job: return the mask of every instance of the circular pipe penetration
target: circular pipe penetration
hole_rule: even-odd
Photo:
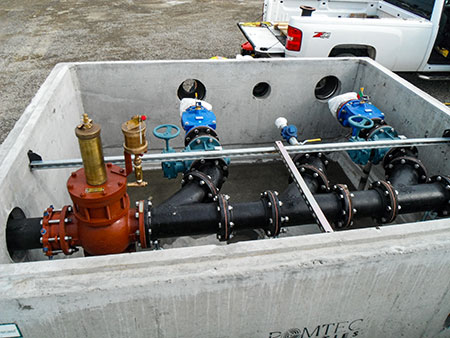
[[[323,101],[328,99],[337,93],[340,88],[340,82],[338,78],[334,76],[327,76],[319,80],[317,84],[314,91],[315,97],[319,100]]]
[[[271,86],[266,82],[258,82],[253,88],[253,96],[256,98],[263,99],[267,98],[270,94],[271,90]]]
[[[200,81],[196,79],[187,79],[181,83],[177,91],[177,95],[180,100],[184,99],[185,98],[196,98],[200,100],[204,99],[206,95],[206,88],[204,84]]]

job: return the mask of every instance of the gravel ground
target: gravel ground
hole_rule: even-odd
[[[253,21],[259,18],[262,8],[262,0],[200,0],[166,1],[161,0],[125,1],[98,0],[94,1],[74,0],[2,0],[0,4],[0,141],[1,144],[56,63],[60,62],[79,61],[173,59],[207,58],[217,55],[233,58],[239,51],[240,45],[245,40],[236,25],[239,20]]]
[[[254,21],[260,18],[263,0],[194,0],[174,1],[152,0],[132,1],[98,0],[94,1],[74,0],[3,0],[0,4],[0,141],[1,144],[55,64],[60,62],[77,61],[175,59],[208,58],[215,55],[234,57],[239,51],[239,46],[245,40],[235,24],[239,21]],[[416,80],[414,76],[407,75],[408,79],[442,101],[450,101],[450,82],[429,82]]]

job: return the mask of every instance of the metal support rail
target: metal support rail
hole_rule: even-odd
[[[316,221],[320,229],[324,232],[334,232],[328,221],[326,217],[314,197],[300,173],[298,171],[296,166],[292,160],[286,149],[281,141],[276,141],[275,145],[279,152],[290,174],[299,190],[300,194],[304,200],[310,211],[313,217]]]
[[[450,143],[450,137],[443,137],[439,138],[420,138],[399,140],[379,141],[344,142],[311,144],[291,146],[285,146],[286,151],[291,154],[301,153],[322,152],[329,152],[353,150],[369,149],[428,146]],[[267,147],[261,147],[219,150],[196,152],[163,153],[147,154],[142,157],[143,163],[183,160],[206,159],[227,157],[236,159],[244,157],[269,158],[275,158],[280,157],[275,146],[269,146]],[[82,166],[82,159],[64,159],[62,160],[36,161],[31,161],[29,165],[31,170],[53,169],[64,168],[76,168]],[[111,156],[105,158],[105,162],[109,162],[115,164],[124,164],[124,156]]]

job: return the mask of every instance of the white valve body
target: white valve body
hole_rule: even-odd
[[[356,92],[347,92],[349,93],[342,94],[335,97],[331,98],[328,102],[329,109],[333,117],[337,119],[337,111],[342,104],[348,101],[358,99],[357,94]]]

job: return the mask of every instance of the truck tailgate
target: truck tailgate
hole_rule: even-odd
[[[267,22],[249,22],[245,23],[238,23],[238,26],[244,35],[253,47],[256,53],[269,54],[284,54],[285,46],[284,46],[286,37],[282,33],[280,30],[275,29],[271,23]]]

